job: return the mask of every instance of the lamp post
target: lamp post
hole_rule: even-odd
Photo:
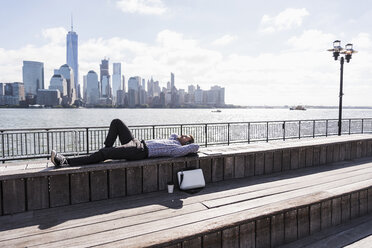
[[[341,45],[341,41],[336,39],[333,43],[333,47],[332,49],[328,49],[328,51],[333,52],[333,56],[335,60],[338,60],[339,55],[340,56],[340,84],[339,101],[339,108],[338,129],[338,134],[340,137],[342,130],[342,107],[343,87],[343,73],[344,61],[346,58],[346,62],[349,63],[352,57],[353,52],[354,53],[358,53],[353,48],[353,44],[350,44],[350,43],[345,46],[345,50]],[[345,56],[341,56],[339,54],[343,55]]]

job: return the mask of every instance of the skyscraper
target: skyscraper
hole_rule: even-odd
[[[84,76],[83,77],[83,99],[86,100],[86,96],[87,86],[87,75],[86,75]]]
[[[74,73],[72,68],[66,64],[63,64],[58,71],[58,74],[60,74],[66,79],[67,85],[67,95],[63,100],[63,104],[66,105],[70,105],[74,103],[76,99],[76,89],[73,87],[74,83]]]
[[[175,87],[175,78],[174,73],[171,73],[171,91],[173,94]]]
[[[114,103],[116,103],[117,92],[118,90],[122,90],[121,75],[121,63],[113,63],[113,72],[112,81],[113,95]]]
[[[103,59],[101,62],[100,67],[100,71],[101,93],[101,97],[103,97],[110,98],[111,96],[110,73],[109,75],[109,60],[107,59]]]
[[[125,93],[126,91],[125,80],[125,76],[123,74],[122,79],[122,89]]]
[[[139,104],[139,94],[141,78],[138,76],[134,77],[130,77],[128,81],[128,98],[129,107],[134,107]]]
[[[100,93],[99,90],[99,86],[98,77],[97,73],[92,70],[90,71],[89,71],[86,77],[87,78],[86,87],[86,103],[89,105],[93,105],[98,103]]]
[[[148,96],[151,97],[155,96],[154,95],[154,84],[153,79],[151,76],[151,80],[148,80],[147,85]]]
[[[171,102],[171,106],[174,107],[178,105],[177,98],[175,83],[175,78],[174,73],[171,73],[171,81],[170,86]]]
[[[67,96],[67,82],[66,80],[62,75],[58,74],[54,74],[51,79],[50,82],[49,89],[55,89],[59,90],[61,98],[62,97]]]
[[[75,92],[77,93],[78,91],[78,83],[79,85],[78,76],[78,37],[77,33],[73,31],[73,24],[71,19],[71,31],[69,31],[66,37],[66,44],[67,48],[66,53],[66,63],[73,69],[74,75],[74,84],[70,86],[73,87]]]
[[[37,94],[38,89],[44,89],[44,66],[42,62],[30,61],[23,61],[23,65],[22,69],[23,75],[23,81],[25,90],[25,94],[36,96]]]
[[[19,82],[16,82],[12,83],[6,83],[4,86],[4,94],[2,104],[9,105],[19,105],[21,100],[22,101],[25,100],[24,84]]]

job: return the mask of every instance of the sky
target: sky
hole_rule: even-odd
[[[344,106],[372,106],[372,41],[372,2],[365,0],[346,1],[342,0],[268,0],[262,1],[240,0],[66,0],[1,0],[0,17],[0,82],[22,82],[22,60],[40,61],[44,63],[45,73],[45,85],[48,86],[54,70],[66,63],[66,34],[71,28],[71,14],[73,18],[73,30],[79,35],[79,82],[91,69],[99,73],[99,64],[103,58],[109,58],[111,74],[113,62],[122,62],[122,72],[127,80],[132,76],[139,76],[146,79],[154,78],[164,87],[170,79],[170,72],[175,73],[175,87],[186,89],[189,84],[199,85],[205,91],[215,84],[225,88],[225,102],[229,104],[242,105],[325,105],[337,106],[339,98],[340,62],[334,60],[328,51],[334,40],[340,39],[343,46],[352,42],[357,52],[344,68]]]

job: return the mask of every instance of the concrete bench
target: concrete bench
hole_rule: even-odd
[[[176,158],[161,158],[138,161],[114,161],[86,166],[65,168],[56,170],[52,167],[45,168],[45,165],[29,166],[22,165],[14,166],[0,166],[0,215],[7,215],[22,212],[68,205],[140,194],[165,190],[168,182],[177,182],[176,175],[178,171],[188,167],[202,168],[207,183],[218,182],[231,179],[265,175],[302,168],[318,166],[340,161],[372,156],[372,135],[363,134],[347,136],[272,142],[268,143],[259,143],[236,146],[204,148],[195,156]]]

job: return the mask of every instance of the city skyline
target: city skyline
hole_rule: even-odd
[[[169,72],[174,72],[177,76],[177,85],[181,88],[186,88],[190,84],[199,84],[205,89],[217,84],[227,89],[226,103],[245,105],[291,105],[295,104],[318,105],[338,105],[339,64],[333,61],[330,53],[326,51],[335,39],[341,39],[344,45],[348,42],[354,43],[354,49],[361,51],[354,56],[350,64],[345,65],[344,86],[344,105],[372,106],[369,95],[372,91],[370,71],[372,60],[367,56],[372,50],[371,34],[369,30],[370,22],[371,4],[363,2],[358,5],[351,5],[344,1],[316,2],[306,3],[288,0],[280,1],[270,1],[266,4],[247,1],[232,1],[227,4],[222,1],[190,1],[186,3],[167,1],[97,1],[93,0],[88,6],[81,2],[74,4],[68,1],[53,15],[45,9],[52,9],[52,3],[31,2],[23,1],[25,9],[32,6],[33,14],[46,13],[33,19],[22,10],[7,2],[1,10],[3,21],[0,25],[6,38],[0,41],[0,82],[16,82],[21,81],[22,60],[29,60],[44,62],[46,87],[52,77],[54,69],[65,63],[64,59],[66,35],[70,25],[69,16],[73,11],[74,21],[74,29],[79,35],[79,82],[82,86],[83,78],[91,69],[99,73],[99,61],[105,57],[122,65],[122,75],[128,77],[138,75],[144,78],[156,78],[163,83],[169,81]],[[19,33],[14,30],[24,30],[26,18],[28,24],[26,31]],[[101,16],[96,20],[90,18],[87,13],[91,16]]]
[[[44,80],[44,63],[36,61],[23,61],[22,76],[24,82],[0,83],[0,106],[20,106],[24,107],[29,106],[56,107],[78,107],[82,106],[89,107],[127,107],[131,108],[142,107],[169,108],[192,107],[226,107],[225,100],[225,88],[216,85],[211,87],[210,90],[202,90],[200,86],[188,85],[188,91],[180,88],[178,90],[175,83],[175,74],[171,71],[170,78],[165,87],[160,88],[159,81],[147,79],[147,88],[146,85],[146,79],[139,76],[130,77],[128,81],[128,87],[126,87],[125,76],[121,74],[121,63],[116,62],[112,63],[112,78],[110,72],[110,59],[105,57],[101,60],[100,69],[100,80],[98,80],[98,75],[94,70],[90,70],[87,75],[83,75],[83,88],[81,89],[80,85],[77,81],[79,72],[78,55],[78,37],[77,33],[73,31],[73,24],[71,18],[71,29],[66,36],[66,64],[62,65],[59,69],[55,69],[48,88],[45,87]]]

